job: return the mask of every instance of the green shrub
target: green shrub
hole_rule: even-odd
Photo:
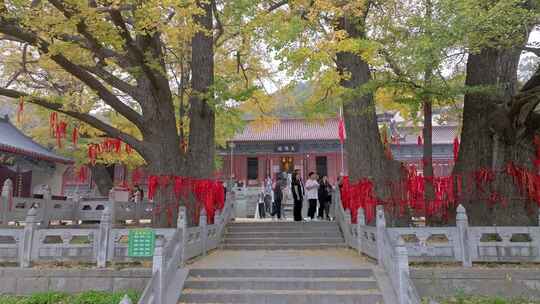
[[[448,298],[438,300],[440,304],[540,304],[540,300],[515,299],[506,299],[499,297],[493,297],[471,296],[465,296],[462,295],[454,297]],[[424,303],[428,303],[427,299]]]
[[[30,296],[0,296],[0,304],[118,304],[125,294],[127,293],[134,303],[138,302],[139,293],[133,291],[113,293],[96,291],[89,291],[73,295],[69,295],[64,293],[53,292],[43,293],[37,293]]]

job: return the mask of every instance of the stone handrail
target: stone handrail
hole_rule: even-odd
[[[395,244],[386,226],[384,211],[382,206],[377,207],[376,227],[366,226],[365,213],[362,208],[358,208],[357,220],[357,224],[352,224],[350,211],[344,209],[341,200],[339,190],[336,190],[333,195],[336,221],[342,231],[347,245],[357,250],[361,254],[365,254],[373,258],[377,259],[379,265],[381,265],[389,276],[393,288],[400,304],[420,304],[420,299],[414,285],[409,276],[409,267],[407,249],[404,244],[402,239]]]
[[[90,229],[76,228],[67,228],[58,226],[63,228],[45,228],[38,219],[36,209],[30,209],[26,218],[24,228],[0,228],[0,262],[7,262],[18,263],[22,267],[30,267],[33,262],[56,261],[73,261],[91,263],[97,263],[97,267],[105,267],[108,262],[126,262],[138,260],[134,258],[130,258],[127,253],[128,249],[127,238],[130,230],[125,228],[118,229],[112,228],[111,213],[108,208],[103,212],[99,227]],[[154,233],[166,241],[170,241],[175,229],[171,228],[156,228]]]
[[[177,303],[184,282],[189,272],[183,267],[186,261],[193,257],[207,254],[208,250],[214,249],[218,247],[224,234],[225,227],[231,218],[234,210],[233,199],[228,197],[224,207],[222,211],[217,210],[214,219],[214,224],[207,226],[207,218],[205,210],[203,208],[200,217],[198,227],[192,227],[188,228],[185,215],[186,211],[184,207],[180,208],[178,224],[171,241],[164,246],[163,242],[159,240],[156,247],[153,260],[153,273],[152,277],[144,290],[138,303],[141,304],[162,304]]]
[[[142,220],[152,221],[152,211],[155,205],[154,203],[148,201],[134,202],[115,202],[110,199],[106,200],[87,200],[89,201],[66,199],[68,200],[54,200],[50,198],[45,198],[41,199],[37,198],[5,197],[0,197],[0,226],[8,226],[9,223],[16,222],[24,222],[29,211],[32,207],[36,209],[36,219],[43,225],[48,226],[51,221],[69,221],[74,223],[85,222],[95,222],[100,221],[104,211],[107,207],[111,208],[112,220],[115,224],[119,221],[125,221],[130,220],[138,222]]]
[[[394,243],[386,227],[386,223],[383,206],[379,205],[377,208],[377,241],[378,263],[383,266],[390,279],[390,280],[398,298],[399,304],[420,304],[421,301],[416,289],[409,276],[409,269],[408,254],[403,239],[399,238],[397,243]]]
[[[359,207],[358,212],[357,224],[352,224],[349,210],[344,210],[340,200],[339,190],[333,196],[336,219],[349,246],[356,249],[361,253],[376,259],[383,265],[393,281],[397,296],[401,299],[405,295],[410,302],[418,297],[408,275],[408,260],[416,262],[460,262],[463,267],[472,267],[472,262],[540,262],[540,227],[536,226],[514,227],[501,227],[497,226],[475,227],[469,226],[468,219],[465,208],[460,204],[456,210],[456,226],[444,227],[386,227],[382,206],[377,206],[377,227],[367,226],[365,221],[364,210]],[[385,262],[383,252],[394,254],[393,259],[398,261],[393,264],[400,266],[397,272],[390,262],[390,257]],[[395,253],[399,249],[400,254]]]

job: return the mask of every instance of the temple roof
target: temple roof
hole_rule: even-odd
[[[59,155],[49,150],[37,143],[29,137],[24,134],[12,124],[7,116],[3,118],[0,117],[0,151],[1,151],[28,156],[36,159],[61,163],[68,164],[74,163],[71,159]]]
[[[262,127],[250,121],[243,130],[236,134],[232,141],[237,142],[274,141],[291,141],[314,140],[339,140],[338,129],[338,119],[336,118],[314,121],[308,121],[304,119],[298,119],[286,118],[281,119],[270,125]],[[449,144],[453,143],[454,138],[459,135],[457,126],[449,125],[444,125],[440,126],[433,126],[433,144]],[[417,138],[421,133],[421,128],[405,127],[398,127],[397,131],[401,136],[400,144],[417,144]]]

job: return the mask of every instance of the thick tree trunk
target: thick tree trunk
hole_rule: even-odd
[[[190,117],[188,154],[187,163],[189,175],[195,177],[207,178],[212,176],[214,167],[215,141],[215,115],[212,103],[213,95],[210,89],[213,84],[214,72],[214,58],[212,30],[213,26],[212,5],[210,2],[199,2],[198,5],[203,9],[205,13],[194,17],[196,22],[209,32],[198,32],[192,39],[192,94],[190,98]]]
[[[159,124],[155,124],[144,138],[146,147],[143,156],[147,163],[149,172],[153,175],[175,175],[180,176],[185,175],[185,169],[182,165],[181,159],[180,146],[177,133],[165,128],[161,129]],[[170,227],[174,225],[176,221],[171,219],[176,219],[177,215],[177,201],[171,185],[166,188],[159,187],[154,198],[154,208],[156,208],[152,218],[152,223],[154,227]],[[176,127],[172,130],[176,131]]]
[[[93,180],[96,185],[100,195],[107,197],[109,193],[113,186],[113,180],[111,175],[106,166],[102,164],[97,164],[91,167]]]
[[[385,155],[378,126],[374,99],[372,94],[358,96],[359,88],[371,80],[371,74],[368,64],[357,54],[346,52],[337,53],[337,67],[340,73],[350,75],[342,81],[342,86],[353,90],[352,97],[344,105],[344,117],[347,130],[347,139],[345,147],[347,153],[349,176],[352,182],[364,178],[368,178],[374,182],[377,196],[382,199],[387,199],[390,193],[387,186],[390,181],[399,180],[400,176],[399,164],[388,159]],[[364,38],[363,21],[357,18],[342,17],[339,22],[339,28],[346,31],[350,37],[359,38]]]
[[[432,203],[434,197],[433,176],[434,178],[433,163],[433,159],[432,155],[433,153],[432,130],[432,103],[430,98],[428,96],[423,103],[424,120],[423,127],[423,175],[425,179],[425,185],[424,200],[426,203],[426,205]],[[426,217],[427,222],[435,221],[437,219],[433,218],[427,219]]]
[[[433,203],[434,197],[433,176],[434,178],[433,163],[432,119],[432,97],[428,95],[424,96],[423,105],[424,118],[423,127],[423,175],[425,179],[425,185],[424,200],[426,203],[426,212],[427,210],[427,204]],[[433,77],[433,71],[432,62],[427,64],[424,74],[424,88],[428,90],[431,86],[431,82]],[[425,18],[431,22],[432,18],[432,4],[431,0],[425,0],[425,12],[426,10]],[[433,224],[438,221],[437,216],[431,216],[429,219],[426,215],[426,223]],[[432,36],[429,27],[426,31],[425,35],[432,39]]]
[[[467,64],[466,85],[471,87],[476,86],[489,86],[498,88],[496,94],[475,93],[465,94],[463,118],[463,127],[461,135],[461,143],[458,160],[454,169],[454,173],[463,175],[464,194],[461,201],[469,213],[469,220],[472,225],[524,225],[531,224],[535,217],[530,207],[516,189],[511,179],[503,171],[506,164],[511,161],[518,164],[530,167],[530,151],[521,144],[514,141],[515,133],[507,115],[506,105],[516,92],[517,76],[517,68],[520,54],[520,50],[501,50],[486,48],[478,54],[470,54]],[[489,168],[495,171],[495,181],[488,186],[477,187],[475,180],[471,173],[482,168]],[[493,205],[489,204],[488,197],[493,193],[501,194],[507,206],[503,206],[500,201]]]

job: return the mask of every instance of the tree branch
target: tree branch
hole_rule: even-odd
[[[97,93],[97,94],[101,99],[115,110],[128,119],[140,129],[143,127],[143,121],[141,115],[125,104],[111,92],[98,80],[80,66],[72,62],[61,54],[55,54],[50,56],[50,58],[68,72],[80,80]],[[9,23],[2,19],[0,19],[0,32],[17,37],[36,47],[43,53],[49,53],[49,44],[32,33],[26,32],[20,28]]]
[[[104,81],[110,85],[114,87],[127,94],[136,100],[142,99],[142,95],[137,87],[133,86],[121,79],[111,73],[105,69],[99,66],[81,66],[81,67],[97,76]]]
[[[156,91],[160,89],[159,81],[157,80],[156,76],[151,69],[146,63],[145,61],[143,52],[138,48],[133,39],[127,28],[120,11],[115,9],[110,9],[109,14],[114,24],[118,29],[120,35],[124,41],[124,47],[131,57],[135,64],[141,66],[143,71],[150,81]],[[153,94],[157,97],[159,94]]]
[[[214,12],[214,16],[216,21],[217,29],[217,33],[214,39],[214,41],[217,41],[222,36],[224,32],[224,28],[220,18],[219,16],[219,12],[217,8],[216,1],[212,0],[211,5],[212,5],[212,9]]]
[[[62,104],[49,101],[44,98],[34,96],[21,92],[15,90],[0,88],[0,95],[16,99],[17,101],[20,97],[24,97],[25,102],[31,103],[53,111],[59,112],[79,120],[103,132],[108,136],[114,138],[118,138],[132,147],[140,153],[143,149],[141,141],[130,135],[121,131],[106,123],[89,114],[79,112],[71,110],[64,109]]]
[[[267,12],[271,12],[283,6],[288,4],[290,2],[287,0],[283,0],[272,4],[267,10]]]

